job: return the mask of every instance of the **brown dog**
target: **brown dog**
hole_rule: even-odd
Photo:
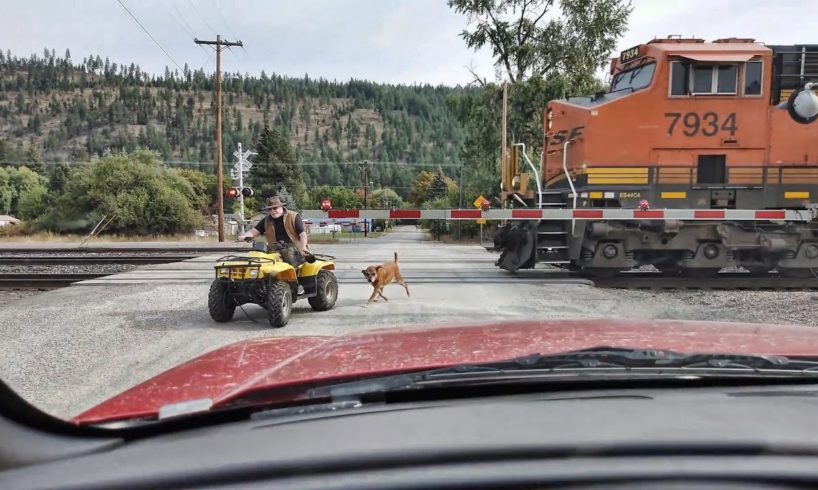
[[[400,272],[398,264],[398,257],[396,251],[394,254],[394,262],[386,263],[376,266],[370,266],[361,271],[367,280],[373,287],[373,291],[365,307],[372,303],[379,295],[384,301],[388,301],[386,297],[382,294],[384,287],[394,280],[394,281],[403,286],[406,291],[408,297],[410,296],[409,289]]]

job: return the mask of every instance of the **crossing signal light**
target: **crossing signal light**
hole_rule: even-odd
[[[244,187],[241,191],[241,194],[245,197],[251,197],[254,195],[254,191],[253,189],[248,187]]]
[[[231,187],[227,189],[227,196],[229,199],[233,199],[237,198],[239,193],[239,189],[235,187]]]

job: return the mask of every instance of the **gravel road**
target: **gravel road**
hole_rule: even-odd
[[[265,324],[265,312],[257,306],[246,306],[248,318],[239,310],[231,323],[217,324],[209,318],[206,307],[207,283],[172,285],[162,283],[119,286],[75,286],[0,302],[0,377],[36,405],[60,417],[71,417],[97,403],[171,367],[217,347],[240,340],[262,337],[314,334],[331,335],[399,325],[542,318],[613,318],[721,320],[818,325],[818,316],[813,311],[817,293],[694,291],[658,292],[595,289],[582,284],[556,285],[512,278],[492,265],[496,257],[478,246],[449,245],[423,240],[420,232],[409,226],[378,238],[337,245],[315,245],[313,251],[337,256],[338,276],[343,278],[336,308],[328,312],[314,313],[304,301],[296,303],[290,325],[274,331]],[[390,260],[396,250],[413,297],[407,298],[401,286],[387,286],[385,293],[390,301],[362,308],[371,290],[359,271],[367,265]]]

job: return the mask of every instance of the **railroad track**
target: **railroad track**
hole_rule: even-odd
[[[791,290],[818,290],[818,278],[791,278],[778,276],[773,274],[761,275],[755,275],[747,273],[721,273],[714,277],[702,278],[678,276],[664,276],[660,273],[627,272],[611,278],[590,278],[597,287],[607,288],[641,290]]]
[[[760,275],[738,272],[724,272],[712,277],[702,278],[683,276],[664,275],[659,272],[627,271],[621,272],[616,276],[608,278],[592,277],[576,272],[537,269],[518,271],[511,276],[507,276],[506,283],[511,284],[515,282],[553,284],[586,284],[600,288],[642,290],[790,290],[818,290],[818,278],[792,278],[769,274]],[[497,277],[493,277],[487,282],[494,283],[499,282]]]
[[[9,273],[0,275],[0,288],[13,289],[49,289],[65,287],[70,285],[76,282],[98,278],[107,275],[99,273]]]
[[[176,255],[166,255],[48,255],[38,255],[0,256],[0,265],[88,265],[111,264],[142,265],[171,263],[196,258],[196,254]]]
[[[232,246],[196,247],[182,247],[178,248],[172,247],[165,248],[151,247],[67,247],[45,248],[6,248],[0,247],[0,255],[9,254],[21,255],[26,254],[36,255],[51,254],[91,254],[95,253],[104,254],[121,254],[125,253],[138,254],[136,253],[149,254],[170,253],[184,255],[192,255],[196,256],[205,255],[212,253],[245,251],[249,248],[244,244]]]
[[[407,274],[407,281],[411,284],[438,284],[445,283],[460,284],[471,283],[488,285],[535,284],[547,287],[557,287],[570,284],[612,289],[647,290],[750,290],[794,291],[818,290],[818,278],[787,278],[776,276],[771,274],[767,277],[741,273],[724,273],[706,279],[690,277],[664,276],[660,273],[638,272],[622,273],[618,276],[610,278],[588,278],[572,273],[561,273],[538,271],[525,274],[516,274],[512,277],[499,277],[493,274],[482,276],[470,274],[456,274],[441,276],[428,276],[423,274],[413,277]],[[23,289],[50,289],[68,286],[76,282],[98,278],[111,274],[101,273],[7,273],[0,276],[0,288]],[[359,282],[356,275],[354,279],[342,274],[338,281],[343,284]]]

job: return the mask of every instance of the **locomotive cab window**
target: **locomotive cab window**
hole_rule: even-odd
[[[650,85],[655,69],[656,63],[650,62],[627,70],[617,74],[613,79],[611,84],[610,93],[616,92],[627,89],[634,91],[642,89]]]
[[[738,71],[738,64],[695,64],[678,61],[672,61],[670,65],[670,95],[675,96],[711,94],[718,95],[733,95],[737,93]]]
[[[735,94],[737,85],[737,65],[724,65],[702,64],[693,66],[692,75],[692,90],[693,94]]]
[[[762,89],[763,63],[761,61],[745,62],[744,75],[744,95],[761,95]]]
[[[689,64],[675,61],[671,62],[670,93],[673,96],[684,96],[688,94],[689,78]]]

